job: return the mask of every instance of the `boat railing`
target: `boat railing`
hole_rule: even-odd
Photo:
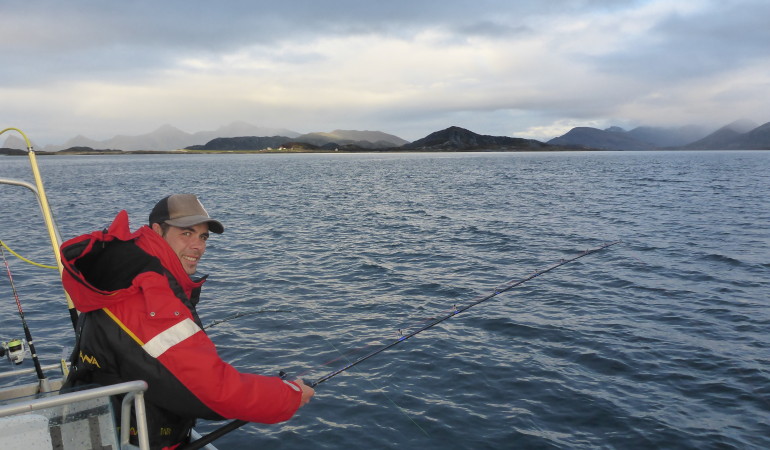
[[[0,442],[3,448],[23,448],[13,446],[15,442],[24,443],[24,450],[57,448],[72,449],[103,448],[137,449],[144,450],[149,449],[148,435],[144,399],[144,393],[147,389],[147,383],[143,381],[132,381],[108,386],[91,388],[86,390],[49,395],[39,398],[15,399],[12,404],[0,405]],[[124,395],[121,406],[120,438],[116,439],[114,413],[111,406],[110,396]],[[129,443],[131,429],[130,420],[133,406],[138,440],[138,447]]]
[[[45,214],[44,205],[43,201],[41,199],[38,189],[32,184],[26,181],[6,178],[0,178],[0,184],[13,185],[27,188],[33,193],[40,209],[41,213]],[[53,225],[53,231],[55,234],[57,244],[61,242],[61,237],[59,233],[58,228],[55,223],[53,217],[51,217],[51,222]]]
[[[27,368],[23,369],[19,369],[11,371],[4,372],[0,372],[0,379],[5,378],[10,378],[28,374],[34,374],[37,370],[34,368]],[[53,364],[41,365],[41,369],[45,372],[53,370],[62,370],[62,363],[53,363]]]

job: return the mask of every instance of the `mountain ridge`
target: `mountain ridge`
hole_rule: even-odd
[[[736,149],[743,147],[751,141],[749,146],[762,147],[762,143],[755,139],[747,139],[747,135],[760,128],[770,125],[770,122],[761,126],[745,119],[740,119],[722,127],[710,134],[696,141],[684,146],[685,149],[701,149],[705,150],[722,149]],[[770,138],[764,142],[764,148],[770,148]],[[754,148],[744,148],[748,150]]]
[[[265,127],[253,125],[242,121],[237,121],[221,126],[215,130],[203,131],[188,133],[168,124],[162,125],[154,131],[138,135],[117,135],[111,138],[103,140],[95,140],[82,135],[78,135],[59,145],[46,145],[42,151],[53,152],[74,147],[109,148],[127,151],[150,150],[164,151],[181,149],[196,144],[202,144],[218,137],[234,137],[248,135],[283,135],[293,138],[301,135],[301,133],[283,128]]]
[[[588,148],[594,148],[606,150],[651,150],[655,147],[652,144],[639,140],[627,135],[627,131],[614,127],[603,130],[590,127],[575,127],[565,134],[557,138],[551,139],[547,143],[551,145],[555,145],[576,146]]]
[[[377,149],[398,147],[409,142],[396,136],[377,131],[335,130],[331,132],[320,132],[310,133],[298,136],[253,136],[219,137],[200,145],[189,146],[184,149],[191,150],[229,151],[238,150],[264,150],[282,148],[322,149],[334,150],[343,147],[349,150],[358,149]]]
[[[677,128],[663,127],[638,127],[630,131],[617,127],[611,127],[603,130],[590,127],[575,127],[563,135],[548,141],[547,144],[597,148],[607,150],[735,150],[741,149],[750,150],[770,149],[770,122],[760,126],[747,119],[739,119],[710,133],[705,128],[692,125]]]
[[[492,150],[538,149],[548,145],[571,149],[630,150],[707,150],[770,149],[770,121],[760,126],[748,119],[739,119],[709,133],[705,127],[693,125],[678,127],[657,127],[641,126],[628,131],[616,126],[602,130],[590,127],[575,127],[563,135],[552,139],[544,143],[533,139],[483,135],[455,126],[434,132],[411,143],[397,136],[379,131],[365,131],[337,129],[330,132],[301,133],[281,128],[260,127],[238,120],[215,130],[187,133],[167,123],[152,132],[134,136],[118,135],[106,140],[98,141],[79,135],[58,146],[46,146],[42,151],[54,152],[66,149],[113,149],[119,151],[172,151],[184,149],[213,150],[262,150],[268,148],[278,148],[287,143],[308,149],[355,151],[386,149],[423,150],[427,151]],[[25,142],[14,135],[9,135],[2,146],[6,149],[26,149]],[[42,150],[33,143],[33,149]]]

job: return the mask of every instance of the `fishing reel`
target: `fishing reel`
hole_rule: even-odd
[[[14,339],[7,342],[0,343],[0,357],[7,356],[10,361],[17,365],[21,364],[24,359],[26,349],[23,340],[19,339]]]

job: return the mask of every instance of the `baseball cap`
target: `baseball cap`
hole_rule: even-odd
[[[182,228],[194,226],[205,222],[209,224],[209,230],[215,233],[221,234],[224,230],[223,225],[218,221],[210,217],[197,197],[192,194],[175,194],[166,197],[159,201],[152,210],[149,217],[149,224],[158,223],[163,223]]]

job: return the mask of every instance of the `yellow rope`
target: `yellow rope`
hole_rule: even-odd
[[[58,269],[58,267],[56,266],[45,265],[43,264],[37,263],[26,258],[25,258],[17,253],[9,247],[1,240],[0,241],[0,246],[4,247],[5,248],[12,254],[18,258],[28,263],[42,268],[53,269]]]

